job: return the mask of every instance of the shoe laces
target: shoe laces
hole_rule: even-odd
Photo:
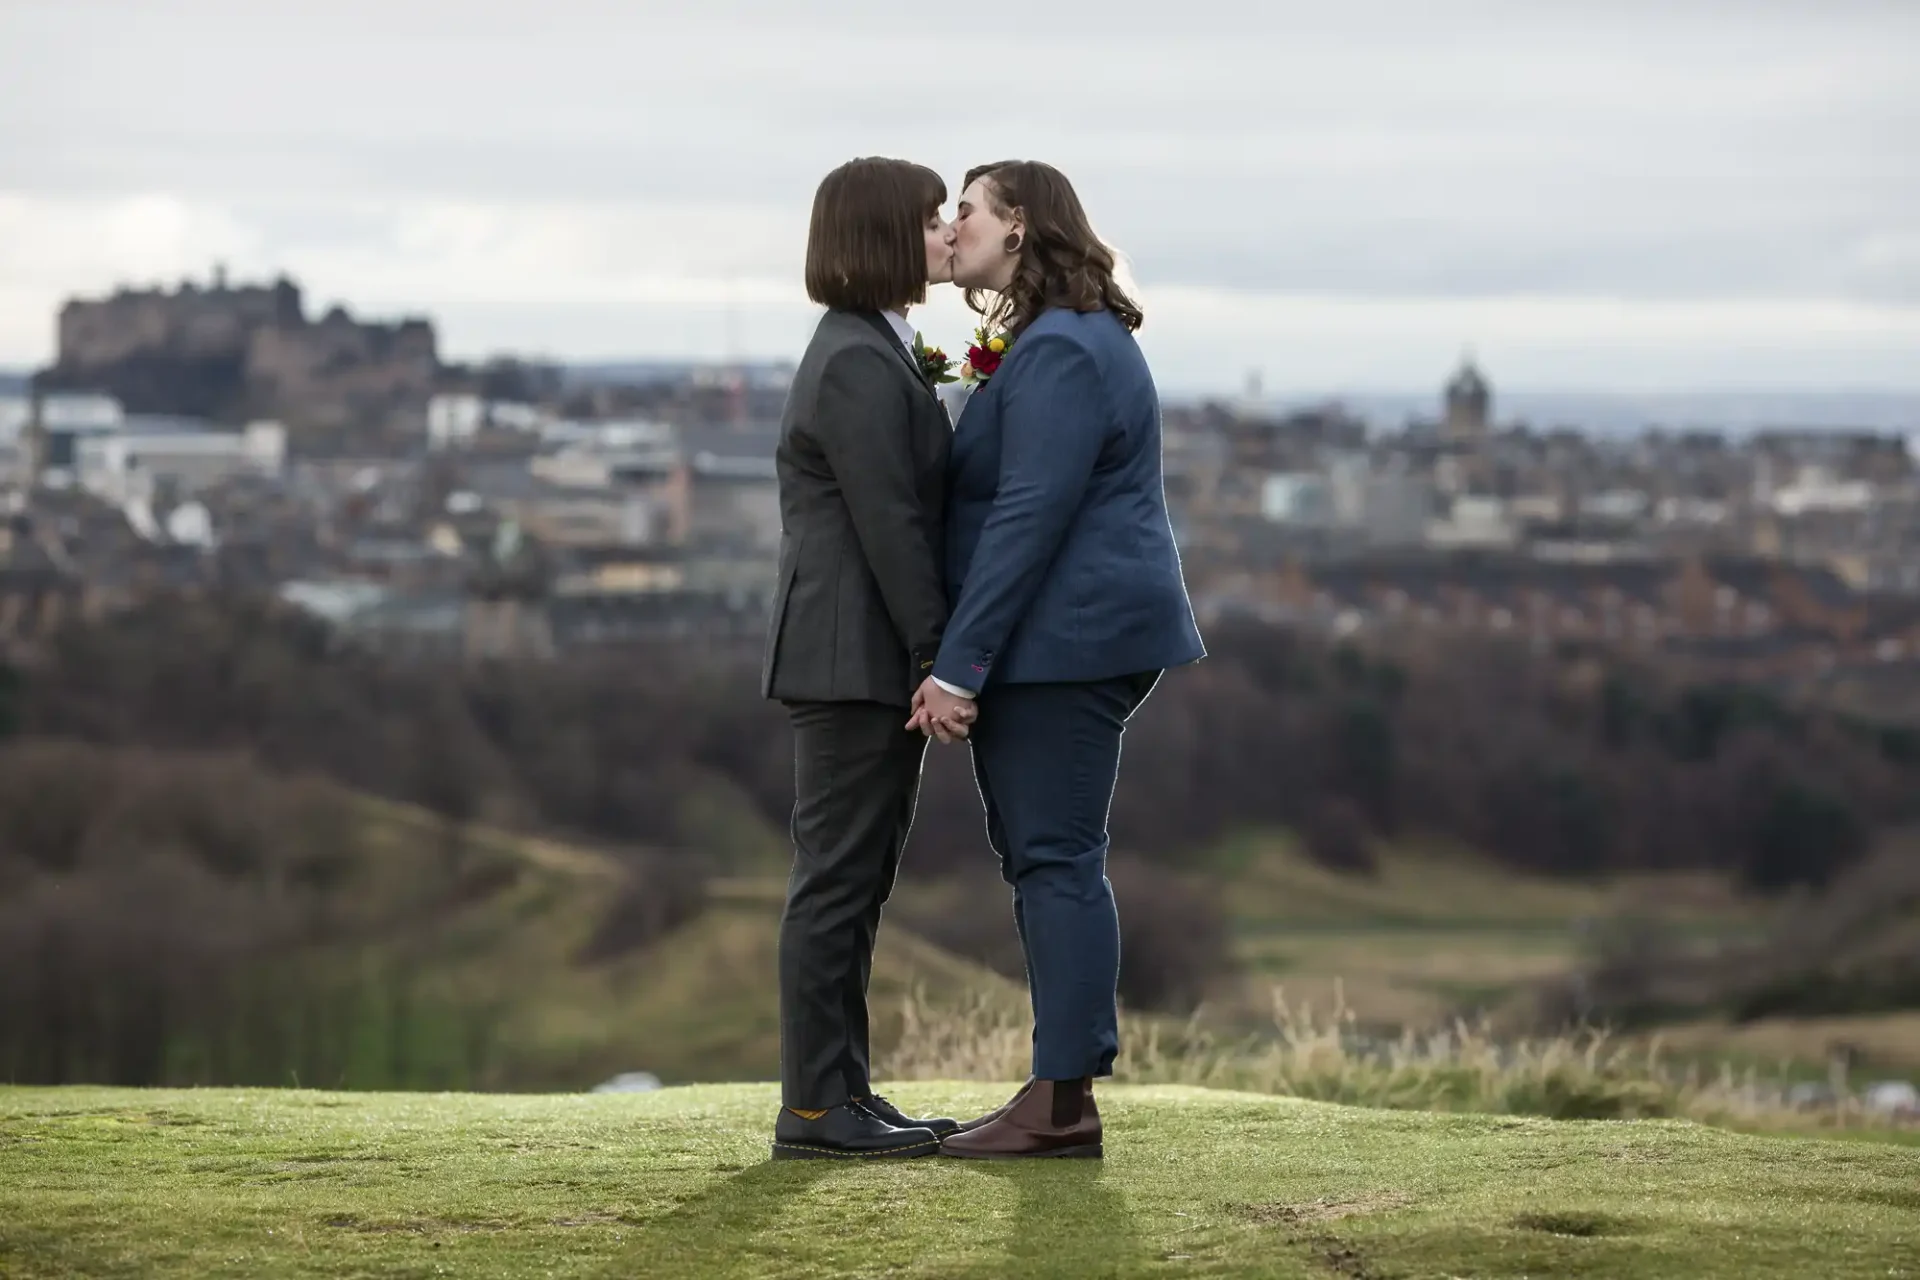
[[[883,1095],[871,1094],[857,1100],[850,1100],[849,1105],[860,1113],[888,1125],[897,1125],[898,1121],[881,1112],[878,1108],[883,1107],[888,1108],[893,1116],[904,1116]]]

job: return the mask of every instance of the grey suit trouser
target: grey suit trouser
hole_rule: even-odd
[[[927,738],[904,728],[908,709],[874,702],[788,702],[794,733],[796,802],[791,826],[794,860],[780,932],[779,969],[783,1105],[804,1109],[827,1109],[870,1092],[867,993],[878,923],[894,882],[911,825]]]

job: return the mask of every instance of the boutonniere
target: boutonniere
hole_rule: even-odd
[[[1004,331],[989,338],[984,327],[975,331],[975,341],[968,349],[966,362],[961,369],[961,378],[971,386],[986,383],[997,370],[1002,360],[1012,344],[1012,339]]]
[[[911,350],[921,374],[931,384],[938,385],[955,381],[956,377],[951,371],[953,361],[939,347],[927,347],[921,334],[916,330]]]

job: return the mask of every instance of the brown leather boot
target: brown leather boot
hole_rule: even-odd
[[[1035,1081],[1031,1076],[1006,1103],[978,1117],[961,1123],[955,1132],[970,1132],[1002,1117],[1033,1089]]]
[[[1102,1158],[1102,1129],[1089,1078],[1064,1081],[1035,1080],[1013,1100],[1003,1114],[976,1128],[946,1136],[941,1142],[941,1155],[973,1159],[1065,1158]]]

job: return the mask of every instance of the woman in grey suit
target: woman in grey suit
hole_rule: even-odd
[[[901,160],[852,160],[823,179],[813,205],[806,264],[808,297],[828,308],[795,372],[776,453],[783,528],[779,578],[763,672],[763,693],[786,704],[794,727],[796,803],[791,826],[795,857],[779,939],[783,1103],[772,1146],[774,1159],[932,1155],[955,1121],[907,1118],[871,1090],[866,993],[877,929],[911,825],[926,739],[903,726],[913,695],[932,665],[947,622],[943,537],[950,422],[917,358],[905,311],[925,298],[927,284],[951,280],[951,230],[939,212],[947,194],[938,174]],[[943,721],[942,736],[966,737],[970,715]]]

